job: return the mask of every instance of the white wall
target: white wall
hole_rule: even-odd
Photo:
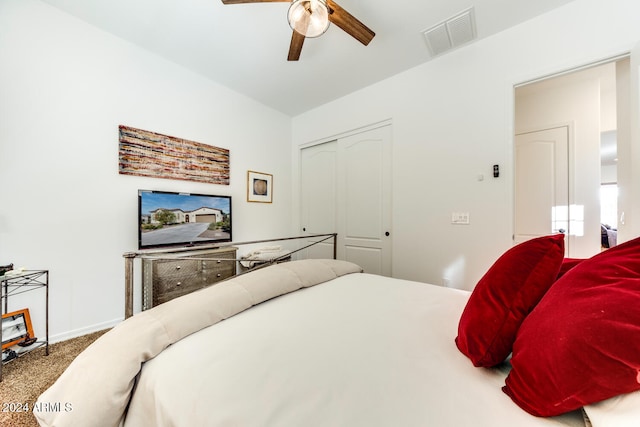
[[[4,0],[0,1],[0,215],[0,265],[8,262],[34,269],[51,270],[50,333],[55,340],[110,326],[124,315],[124,252],[137,249],[137,189],[151,189],[233,195],[234,241],[287,236],[291,234],[291,118],[84,23],[37,0]],[[118,175],[118,124],[127,125],[231,149],[231,184],[226,186]],[[246,174],[248,169],[274,174],[274,203],[269,205],[246,202]],[[10,309],[31,308],[37,334],[44,335],[41,296],[34,292],[10,300]]]
[[[640,28],[637,24],[640,4],[633,0],[600,1],[596,0],[576,0],[568,5],[487,39],[479,41],[379,83],[294,118],[293,123],[294,152],[302,144],[385,119],[392,119],[394,132],[393,169],[393,276],[441,284],[444,276],[450,279],[452,286],[470,289],[498,256],[511,245],[513,229],[513,137],[514,127],[513,88],[516,84],[629,51],[640,38]],[[450,225],[450,214],[455,211],[470,211],[471,224],[467,226]],[[500,164],[501,176],[495,180],[491,175],[492,164]],[[479,173],[486,178],[482,181],[476,180]]]
[[[136,248],[136,194],[138,188],[230,194],[234,197],[234,241],[288,235],[295,221],[297,201],[292,195],[298,145],[391,118],[394,134],[393,167],[393,270],[396,277],[439,283],[447,276],[453,286],[470,289],[498,255],[512,244],[512,194],[513,84],[626,52],[640,39],[639,4],[633,0],[576,0],[565,7],[468,46],[292,119],[34,0],[0,0],[0,264],[11,262],[31,268],[51,269],[51,336],[61,338],[111,325],[123,316],[124,293],[122,253]],[[231,186],[222,186],[125,176],[117,173],[118,124],[124,124],[231,149]],[[274,173],[274,205],[245,203],[246,169]],[[27,293],[10,304],[10,308],[31,307],[37,331],[42,324],[40,298]],[[472,219],[469,226],[450,225],[452,211],[469,211]],[[501,178],[491,178],[492,164],[501,164]],[[290,164],[292,143],[294,166]]]

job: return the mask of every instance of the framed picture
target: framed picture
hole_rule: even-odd
[[[2,348],[3,350],[14,345],[24,342],[34,337],[34,334],[28,308],[8,313],[2,315]]]
[[[272,203],[273,185],[273,176],[270,174],[252,171],[248,171],[247,184],[247,202]]]

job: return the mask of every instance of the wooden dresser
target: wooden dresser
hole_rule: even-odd
[[[224,247],[224,248],[192,251],[178,259],[142,259],[142,310],[146,310],[175,298],[192,292],[236,275],[236,257],[237,247]],[[169,257],[176,254],[165,254]]]

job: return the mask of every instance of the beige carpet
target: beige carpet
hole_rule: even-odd
[[[8,363],[2,367],[2,380],[0,384],[0,426],[38,426],[31,410],[39,395],[53,383],[80,352],[106,331],[101,331],[66,341],[53,344],[49,346],[49,355],[46,357],[44,347],[39,348],[23,356]]]

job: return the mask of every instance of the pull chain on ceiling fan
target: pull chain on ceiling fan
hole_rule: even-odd
[[[288,13],[289,24],[293,30],[288,57],[288,61],[298,61],[305,38],[319,37],[329,28],[329,21],[337,26],[366,46],[374,38],[375,33],[360,21],[346,11],[332,0],[221,0],[225,4],[255,3],[270,2],[291,2]]]

